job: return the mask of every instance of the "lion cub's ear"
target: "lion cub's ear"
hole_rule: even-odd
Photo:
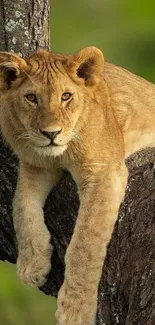
[[[93,47],[87,47],[81,50],[73,56],[73,60],[76,64],[76,72],[78,77],[84,79],[86,87],[87,86],[91,86],[99,82],[101,76],[103,72],[104,64],[104,58],[102,53],[98,48],[91,46]]]
[[[0,52],[0,89],[9,89],[11,86],[12,82],[16,80],[24,68],[26,68],[27,64],[25,60],[16,55],[17,54],[6,52]]]

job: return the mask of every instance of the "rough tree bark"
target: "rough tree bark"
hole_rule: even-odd
[[[127,163],[130,170],[129,183],[127,188],[125,200],[121,207],[117,223],[110,243],[108,247],[108,251],[99,288],[97,322],[98,325],[155,325],[155,287],[154,283],[155,277],[155,177],[154,168],[155,150],[151,149],[147,151],[139,153],[129,159]],[[1,0],[0,5],[0,51],[14,51],[22,55],[28,54],[40,47],[49,47],[49,5],[48,0]],[[66,249],[71,237],[74,226],[79,205],[76,187],[69,174],[65,174],[61,182],[52,192],[49,196],[45,208],[45,215],[46,223],[52,235],[52,241],[55,248],[52,260],[52,269],[46,285],[41,289],[47,294],[56,296],[63,280],[64,266],[64,257]],[[11,203],[16,183],[17,167],[18,163],[16,158],[4,143],[1,136],[0,144],[0,259],[4,261],[6,260],[12,263],[16,263],[17,253],[17,246],[11,216],[12,210]]]

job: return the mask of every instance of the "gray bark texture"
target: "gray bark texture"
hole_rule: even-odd
[[[124,202],[121,206],[118,219],[108,250],[99,287],[97,321],[98,325],[155,325],[155,287],[154,283],[155,277],[155,174],[154,170],[155,150],[149,149],[133,156],[127,162],[130,172],[128,185]],[[49,48],[49,5],[48,0],[1,0],[0,5],[0,51],[14,51],[20,55],[24,56],[29,54],[39,47]],[[54,246],[54,253],[52,257],[52,269],[50,273],[46,284],[42,289],[46,294],[57,296],[58,291],[63,281],[64,269],[64,256],[74,228],[79,205],[76,186],[69,174],[65,174],[63,178],[56,188],[50,193],[45,206],[45,219],[52,236],[52,242]],[[12,222],[12,200],[16,184],[17,168],[18,163],[17,159],[6,145],[1,136],[0,141],[0,251],[0,260],[16,263],[17,253],[17,248],[15,234]]]

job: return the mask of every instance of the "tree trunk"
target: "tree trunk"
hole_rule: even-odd
[[[155,325],[155,311],[154,307],[155,299],[155,288],[154,284],[155,274],[155,219],[154,215],[155,209],[155,183],[154,168],[155,150],[139,153],[129,159],[127,163],[130,169],[129,183],[127,188],[125,200],[120,209],[119,217],[108,250],[106,261],[103,268],[103,272],[99,288],[97,322],[98,325],[129,325],[133,324],[138,325]],[[0,28],[1,32],[0,41],[0,51],[14,51],[20,55],[28,55],[39,47],[49,48],[49,5],[48,0],[1,0],[0,5]],[[66,173],[60,183],[52,192],[49,196],[45,206],[45,217],[46,223],[51,233],[53,244],[55,248],[52,258],[52,269],[47,282],[42,289],[45,293],[56,296],[63,280],[64,268],[64,255],[72,234],[79,205],[76,187],[70,175]],[[15,236],[11,218],[12,208],[11,204],[16,184],[17,168],[17,159],[0,137],[0,160],[1,164],[0,177],[0,259],[15,263],[17,256],[17,248]]]
[[[1,33],[0,40],[0,51],[13,51],[22,56],[28,55],[37,49],[38,47],[49,48],[49,1],[47,0],[0,0],[0,29]]]

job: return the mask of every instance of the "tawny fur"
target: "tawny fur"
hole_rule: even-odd
[[[148,146],[155,146],[155,86],[123,69],[108,63],[104,63],[103,55],[101,51],[93,46],[82,50],[73,56],[63,56],[41,50],[25,60],[11,53],[4,52],[0,53],[0,123],[2,132],[6,140],[18,155],[20,163],[17,188],[13,204],[13,218],[17,236],[19,253],[17,264],[18,274],[25,283],[34,286],[39,286],[43,284],[50,269],[50,260],[52,252],[49,233],[44,223],[43,208],[47,196],[50,190],[59,180],[63,169],[69,170],[77,184],[81,203],[75,229],[65,257],[66,266],[64,283],[59,292],[56,316],[58,325],[94,325],[97,303],[97,291],[106,252],[106,248],[111,236],[118,213],[119,206],[123,198],[127,182],[127,170],[125,164],[125,158],[135,151]],[[25,96],[27,93],[37,95],[37,103],[29,102]],[[45,132],[55,132],[60,131],[55,137],[53,145]],[[67,92],[72,93],[72,97],[67,101],[62,101],[62,94]]]

